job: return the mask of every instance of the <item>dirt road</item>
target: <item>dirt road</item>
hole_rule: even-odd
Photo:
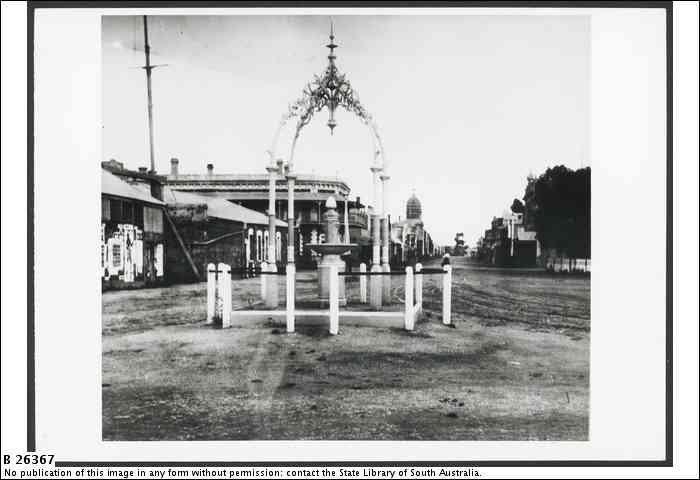
[[[474,268],[455,259],[454,266],[453,307],[454,329],[440,324],[440,293],[436,279],[426,281],[423,317],[412,334],[400,329],[342,326],[339,336],[329,336],[324,328],[302,328],[290,335],[263,325],[236,325],[226,331],[205,326],[205,283],[135,291],[111,292],[103,294],[103,439],[108,440],[248,440],[259,439],[452,440],[584,440],[588,438],[590,280],[586,278],[551,276],[538,272],[508,271]],[[255,299],[260,286],[257,279],[235,281],[234,306],[245,306]],[[313,280],[306,280],[305,294],[313,294]],[[395,294],[402,295],[400,281]]]

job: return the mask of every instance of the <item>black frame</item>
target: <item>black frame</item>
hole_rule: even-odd
[[[529,1],[393,2],[344,1],[339,2],[294,2],[296,7],[349,7],[360,8],[429,6],[433,7],[550,8],[653,8],[664,9],[666,13],[666,153],[667,157],[666,184],[666,426],[665,436],[666,450],[664,460],[634,461],[601,460],[583,461],[471,461],[379,462],[190,462],[72,461],[55,461],[56,467],[92,467],[97,466],[120,467],[258,467],[274,466],[319,467],[361,466],[392,467],[409,466],[426,467],[433,466],[458,467],[673,467],[673,213],[673,1],[609,1]],[[34,221],[34,20],[35,9],[48,8],[212,8],[289,7],[287,2],[171,1],[167,2],[143,1],[124,2],[112,1],[29,1],[27,5],[27,237],[27,391],[27,452],[36,452],[35,357]]]

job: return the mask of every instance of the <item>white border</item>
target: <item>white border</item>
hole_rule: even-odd
[[[99,218],[97,204],[84,201],[99,196],[99,181],[89,182],[92,170],[97,180],[99,152],[99,42],[99,19],[94,11],[37,11],[37,171],[37,322],[37,445],[61,455],[61,459],[198,460],[339,460],[411,460],[566,459],[662,459],[663,455],[663,356],[659,351],[665,331],[664,287],[665,177],[665,139],[657,135],[665,129],[665,95],[657,96],[665,81],[664,43],[665,38],[663,14],[659,33],[655,11],[647,10],[552,10],[458,9],[449,12],[470,14],[593,14],[593,83],[594,255],[597,269],[593,279],[592,405],[591,442],[382,442],[381,447],[369,442],[173,442],[99,443],[99,374],[100,342],[85,341],[87,331],[99,339],[99,288],[93,280],[94,264],[88,255],[83,261],[66,265],[64,251],[90,252],[97,245],[98,231],[88,221],[70,224],[70,241],[66,237],[65,204],[80,205],[85,218]],[[644,242],[631,242],[627,251],[602,249],[602,240],[630,238],[630,226],[639,226]],[[71,299],[55,280],[55,272],[70,272],[71,290],[84,292],[79,302]],[[50,17],[61,21],[52,31]],[[66,174],[79,181],[59,181]],[[443,13],[432,10],[421,9],[420,14]],[[69,58],[51,59],[73,51]],[[644,198],[645,209],[640,209],[638,198]],[[274,448],[260,448],[261,444],[274,444]],[[635,274],[643,267],[645,276]],[[136,13],[119,9],[120,14]],[[362,9],[363,14],[378,13]]]

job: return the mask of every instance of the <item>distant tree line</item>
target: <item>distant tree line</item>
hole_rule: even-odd
[[[524,213],[524,223],[535,231],[543,249],[556,249],[559,254],[574,258],[590,258],[591,250],[591,171],[589,166],[575,171],[563,166],[548,168],[540,177],[530,176],[525,190],[524,203],[517,199],[514,200],[511,210],[516,213]]]

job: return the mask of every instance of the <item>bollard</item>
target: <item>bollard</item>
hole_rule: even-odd
[[[423,275],[419,273],[422,271],[422,264],[417,262],[415,271],[416,273],[414,282],[415,288],[415,301],[417,308],[417,312],[422,312],[423,290]]]
[[[264,299],[267,308],[272,309],[277,309],[279,304],[277,275],[268,275],[269,278],[266,281],[266,286],[267,290]],[[277,265],[274,263],[268,263],[267,267],[267,271],[273,273],[277,273]]]
[[[382,305],[389,305],[391,302],[391,275],[385,275],[381,277],[382,283]],[[388,263],[382,264],[382,270],[384,273],[388,273],[392,270]]]
[[[339,286],[338,267],[332,264],[329,268],[329,333],[332,335],[338,335],[339,313]]]
[[[209,263],[207,267],[207,307],[206,324],[212,324],[214,320],[216,307],[216,267],[213,263]]]
[[[413,292],[414,286],[413,275],[413,271],[412,267],[408,266],[404,269],[406,273],[405,278],[405,305],[404,320],[405,330],[412,331],[414,328],[414,305],[413,301],[414,299]]]
[[[295,318],[294,314],[295,306],[295,264],[288,264],[286,268],[286,325],[287,333],[293,333],[295,329]]]
[[[222,309],[221,314],[222,328],[228,328],[231,326],[232,304],[232,290],[231,267],[229,264],[219,263],[219,280],[218,284],[220,285],[219,291],[222,299]]]
[[[267,271],[267,266],[266,262],[261,262],[260,267],[260,278],[261,298],[264,303],[266,299],[267,286],[266,285],[267,280],[267,276],[263,273]]]
[[[449,325],[451,322],[451,295],[452,273],[451,265],[446,265],[442,268],[445,272],[443,275],[442,289],[443,297],[443,308],[442,321],[444,325]]]
[[[370,303],[373,308],[377,310],[380,310],[382,306],[382,279],[380,275],[370,275],[369,288]],[[373,273],[377,273],[382,271],[382,267],[377,264],[372,266],[370,271]]]
[[[365,263],[361,263],[359,268],[361,273],[359,282],[360,288],[360,303],[367,303],[367,275],[363,275],[367,272]]]

